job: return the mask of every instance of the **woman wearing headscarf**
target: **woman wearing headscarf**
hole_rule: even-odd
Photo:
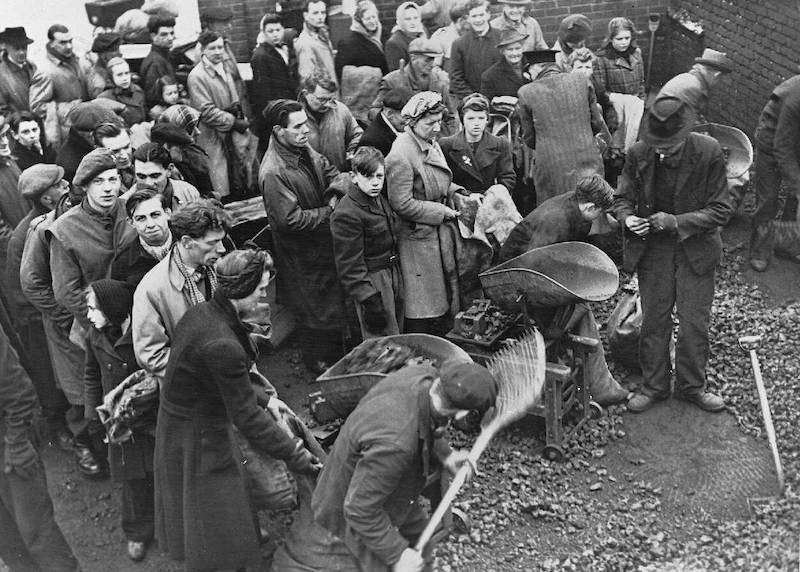
[[[381,40],[382,28],[377,7],[372,0],[359,0],[356,5],[349,34],[343,37],[337,45],[337,52],[335,60],[335,68],[338,79],[341,80],[344,66],[367,66],[381,69],[381,77],[389,72]]]
[[[452,317],[458,309],[458,282],[455,246],[449,230],[443,227],[447,221],[456,219],[459,213],[452,206],[452,196],[455,191],[466,192],[452,182],[452,174],[437,140],[445,108],[440,93],[425,91],[414,95],[401,112],[408,123],[404,132],[397,137],[386,160],[389,203],[399,216],[397,236],[401,270],[407,292],[413,294],[405,297],[406,332],[424,332],[442,335],[448,331]]]
[[[203,197],[209,197],[214,196],[214,189],[210,174],[210,161],[207,153],[196,142],[196,137],[199,133],[198,125],[200,116],[196,110],[187,105],[181,104],[175,104],[165,109],[151,129],[150,137],[152,141],[164,144],[168,149],[175,165],[183,179],[187,182],[195,186]]]
[[[258,354],[243,319],[256,310],[272,275],[272,258],[264,251],[236,250],[221,258],[216,265],[218,287],[212,299],[189,309],[176,327],[166,374],[162,383],[155,445],[156,531],[160,545],[168,550],[173,558],[185,561],[185,569],[194,571],[233,570],[258,564],[260,560],[257,537],[243,475],[241,454],[233,438],[234,426],[254,449],[286,462],[290,470],[302,474],[316,475],[321,465],[298,439],[290,438],[257,401],[276,398],[257,395],[248,373]]]
[[[133,288],[124,282],[108,279],[102,279],[91,283],[86,295],[87,316],[93,327],[89,330],[86,346],[86,363],[84,376],[85,392],[85,415],[90,427],[102,430],[96,408],[102,404],[105,396],[139,368],[135,358],[131,329],[131,311],[133,304]],[[154,535],[153,504],[154,487],[153,474],[153,460],[154,440],[152,434],[142,430],[135,430],[131,438],[120,444],[110,444],[108,448],[111,476],[115,482],[122,483],[121,500],[121,511],[122,528],[127,541],[127,554],[134,562],[145,558],[147,547]]]

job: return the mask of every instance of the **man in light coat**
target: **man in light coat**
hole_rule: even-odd
[[[303,13],[304,22],[302,31],[294,41],[294,48],[297,58],[298,75],[301,80],[306,77],[321,72],[327,75],[336,83],[336,73],[333,46],[330,39],[328,28],[325,23],[327,16],[327,6],[324,0],[306,0]]]
[[[502,7],[502,13],[490,21],[491,27],[501,32],[508,30],[516,30],[519,34],[527,36],[523,44],[523,51],[540,50],[547,50],[548,46],[544,39],[541,28],[536,19],[529,15],[525,14],[526,10],[532,5],[532,0],[499,0]]]
[[[196,143],[205,150],[209,157],[210,169],[213,185],[220,198],[230,194],[245,195],[253,182],[253,162],[255,158],[255,140],[249,130],[248,107],[244,83],[231,73],[224,64],[225,49],[224,38],[214,32],[207,31],[201,33],[198,39],[202,52],[201,60],[190,72],[187,83],[192,106],[200,112],[200,133]]]
[[[135,292],[132,314],[132,325],[134,349],[137,361],[142,368],[155,375],[163,377],[170,353],[172,335],[179,320],[190,307],[210,299],[216,289],[216,275],[212,266],[225,252],[223,241],[230,227],[230,217],[215,201],[201,200],[187,204],[174,212],[170,223],[174,244],[168,255],[155,265],[142,279]]]
[[[309,132],[309,145],[328,159],[333,166],[340,170],[347,170],[347,161],[359,144],[363,131],[346,105],[336,99],[336,85],[332,79],[324,75],[314,74],[303,79],[300,100],[307,112]]]
[[[36,65],[28,61],[28,46],[34,41],[27,37],[24,28],[6,28],[0,35],[0,43],[5,44],[6,49],[0,60],[0,113],[6,115],[16,112],[30,111],[30,88],[37,71]]]

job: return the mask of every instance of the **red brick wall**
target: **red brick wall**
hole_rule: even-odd
[[[672,9],[683,10],[693,20],[698,21],[703,27],[703,41],[706,46],[726,52],[735,64],[735,71],[727,76],[713,89],[708,116],[710,120],[737,126],[752,137],[758,117],[774,86],[798,72],[797,43],[797,31],[800,27],[800,7],[796,1],[780,0],[672,0]]]

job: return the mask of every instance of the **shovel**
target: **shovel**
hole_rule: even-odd
[[[777,445],[776,435],[773,423],[769,404],[756,351],[760,347],[761,341],[761,336],[745,336],[739,338],[738,342],[740,347],[749,353],[759,396],[760,404],[769,443],[775,466],[779,489],[778,496],[782,496],[785,488],[784,473]]]
[[[648,28],[650,32],[650,42],[648,56],[647,83],[647,91],[649,93],[652,82],[651,74],[653,58],[653,53],[655,45],[655,34],[660,26],[661,15],[657,13],[650,13],[648,21]]]

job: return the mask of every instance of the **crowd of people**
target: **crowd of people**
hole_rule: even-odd
[[[258,340],[269,334],[269,313],[262,300],[271,282],[296,319],[302,358],[308,370],[318,375],[364,338],[414,332],[443,336],[476,293],[477,272],[541,246],[587,238],[592,228],[621,229],[626,269],[638,272],[643,312],[641,347],[644,390],[629,397],[609,372],[602,349],[587,360],[594,395],[641,413],[670,394],[672,309],[678,307],[675,395],[712,412],[724,409],[723,400],[705,389],[709,316],[721,246],[719,231],[737,207],[740,188],[726,180],[725,158],[717,141],[693,131],[719,75],[733,71],[726,54],[707,49],[690,70],[667,83],[645,110],[645,69],[633,22],[614,17],[597,52],[586,47],[596,23],[580,13],[564,17],[555,38],[546,38],[525,0],[500,0],[500,13],[492,19],[488,0],[399,4],[394,29],[385,31],[373,1],[357,0],[350,29],[334,47],[328,30],[325,0],[306,0],[300,7],[264,15],[251,61],[252,81],[244,82],[230,44],[232,12],[222,8],[201,13],[202,30],[193,49],[175,47],[175,17],[166,7],[147,14],[139,30],[98,30],[87,56],[75,54],[70,30],[58,23],[48,29],[45,62],[29,62],[25,28],[6,28],[0,35],[0,286],[0,398],[5,472],[0,475],[0,557],[11,569],[78,570],[78,563],[56,524],[31,429],[34,413],[43,419],[45,440],[73,454],[86,479],[112,478],[122,484],[121,512],[128,557],[141,561],[153,539],[189,570],[240,570],[258,561],[258,531],[233,430],[253,448],[285,462],[289,470],[310,480],[308,513],[275,560],[275,570],[375,570],[422,570],[431,555],[411,548],[426,518],[416,501],[434,464],[455,470],[466,457],[447,448],[440,427],[469,410],[487,411],[495,401],[496,387],[490,372],[474,364],[403,370],[377,385],[348,419],[329,457],[279,425],[288,408],[256,368]],[[158,418],[151,430],[136,428],[128,441],[108,444],[97,409],[114,389],[140,369],[160,382]],[[261,196],[270,232],[270,252],[233,243],[228,204]],[[598,339],[598,327],[588,305],[541,318],[550,336],[570,331]],[[787,138],[782,111],[787,92],[793,110],[800,91],[793,79],[776,89],[762,119],[761,135]],[[777,199],[769,194],[754,231],[753,267],[762,271],[769,261],[768,227]],[[143,62],[126,61],[119,48],[134,37],[151,45]]]

